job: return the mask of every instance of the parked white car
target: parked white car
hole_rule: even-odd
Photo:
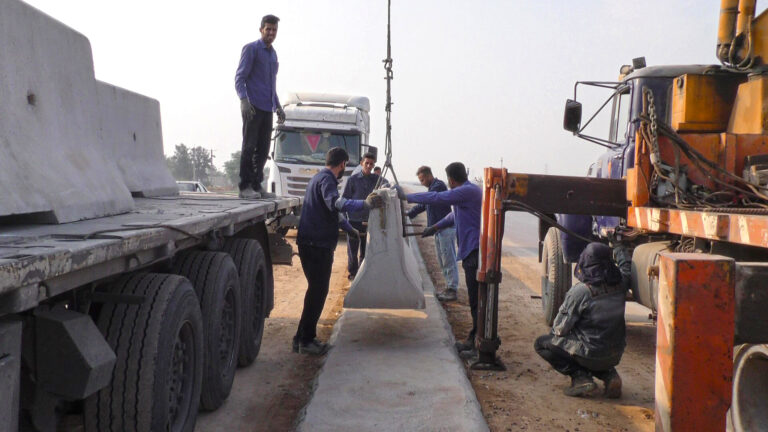
[[[211,193],[207,189],[201,182],[197,181],[176,181],[180,192],[190,192],[207,193]]]

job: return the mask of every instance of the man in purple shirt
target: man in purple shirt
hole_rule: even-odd
[[[243,139],[240,166],[240,198],[254,199],[275,196],[262,189],[263,169],[268,155],[274,111],[278,116],[278,123],[284,122],[285,116],[276,92],[276,77],[279,65],[276,53],[272,46],[277,34],[279,18],[273,15],[267,15],[262,18],[260,30],[261,39],[243,46],[241,58],[235,77],[236,92],[241,101],[241,110],[243,121]]]
[[[402,199],[406,199],[410,203],[417,203],[431,205],[451,205],[453,210],[441,220],[425,229],[423,233],[424,237],[433,235],[440,230],[450,227],[455,226],[457,235],[458,249],[457,259],[462,261],[465,277],[473,326],[465,342],[456,343],[456,347],[461,357],[466,358],[474,357],[477,353],[474,342],[477,325],[477,315],[478,283],[476,277],[478,265],[478,255],[482,202],[482,189],[469,181],[465,166],[460,162],[453,162],[446,167],[446,174],[450,190],[439,192],[434,191],[404,195],[398,185],[398,193]]]
[[[446,285],[445,290],[436,294],[437,299],[444,302],[457,300],[458,278],[458,270],[456,262],[456,230],[452,227],[439,230],[434,236],[438,263],[442,270]],[[452,208],[448,205],[431,205],[419,204],[407,211],[407,216],[412,219],[420,213],[426,211],[428,227],[434,225],[450,213]],[[419,182],[431,192],[440,192],[448,190],[444,182],[434,177],[429,166],[422,166],[416,171]]]

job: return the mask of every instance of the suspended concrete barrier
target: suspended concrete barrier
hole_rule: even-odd
[[[368,223],[368,240],[365,258],[356,276],[344,301],[344,307],[349,308],[393,309],[424,309],[425,303],[421,277],[415,257],[403,236],[401,205],[396,192],[391,189],[381,189],[376,192],[383,197],[386,203],[385,207],[371,211]]]

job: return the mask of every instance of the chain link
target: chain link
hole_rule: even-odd
[[[652,139],[653,137],[654,144],[657,144],[658,136],[657,114],[655,109],[654,98],[652,91],[646,90],[647,97],[648,103],[649,117],[651,121],[651,126],[650,124]]]

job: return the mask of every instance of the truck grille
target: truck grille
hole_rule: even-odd
[[[311,178],[302,176],[287,176],[286,189],[288,195],[301,197],[305,196],[306,189],[309,182]]]
[[[286,176],[286,191],[288,195],[292,196],[305,197],[306,189],[311,179],[310,177],[294,176]],[[342,188],[341,184],[339,184],[338,189],[341,194]]]

